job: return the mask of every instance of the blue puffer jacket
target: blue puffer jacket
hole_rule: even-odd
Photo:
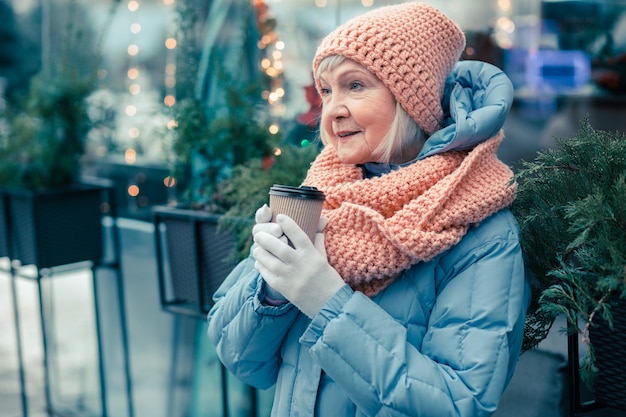
[[[529,286],[525,279],[517,225],[510,211],[506,208],[470,229],[460,243],[429,262],[416,264],[383,291],[371,299],[345,285],[311,321],[290,304],[272,306],[263,304],[265,284],[254,267],[254,260],[249,258],[238,265],[214,296],[215,304],[209,314],[209,337],[216,345],[219,358],[235,375],[248,384],[262,388],[276,386],[272,417],[408,416],[417,417],[457,416],[478,417],[492,415],[515,369],[523,336],[524,318],[530,295]],[[428,139],[419,158],[454,149],[467,149],[493,136],[501,129],[512,100],[512,84],[499,69],[485,63],[466,61],[457,64],[446,84],[448,116],[444,127]]]

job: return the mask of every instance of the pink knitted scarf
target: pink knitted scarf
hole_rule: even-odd
[[[379,177],[363,179],[361,167],[340,163],[333,147],[327,146],[313,163],[303,184],[314,186],[326,193],[323,215],[330,220],[324,231],[328,261],[352,288],[371,296],[381,291],[404,271],[420,261],[427,261],[458,243],[470,227],[510,204],[515,199],[516,185],[512,183],[513,172],[497,158],[496,151],[503,137],[501,133],[469,151],[455,151],[429,157]]]

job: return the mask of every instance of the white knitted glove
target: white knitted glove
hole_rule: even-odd
[[[343,286],[344,282],[335,269],[329,265],[324,247],[324,235],[320,232],[316,236],[314,245],[305,232],[289,217],[285,215],[278,215],[276,221],[293,246],[293,248],[286,242],[279,239],[273,234],[263,231],[259,231],[254,234],[255,245],[253,251],[253,255],[256,260],[255,267],[261,274],[269,286],[281,293],[293,304],[312,319],[333,295]],[[323,219],[320,225],[325,225],[327,219]]]
[[[257,232],[263,231],[268,233],[278,238],[280,238],[283,234],[282,228],[276,223],[271,223],[272,216],[272,212],[270,208],[265,204],[257,210],[255,214],[255,221],[256,223],[252,230],[253,237]]]
[[[265,204],[257,210],[255,214],[255,221],[256,223],[252,230],[253,238],[256,233],[258,233],[262,231],[280,239],[287,244],[287,239],[283,234],[282,228],[277,223],[271,223],[272,215],[271,209]],[[286,300],[286,298],[280,293],[269,285],[266,280],[265,292],[266,296],[275,301]]]

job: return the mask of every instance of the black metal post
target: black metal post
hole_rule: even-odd
[[[46,410],[49,416],[54,416],[53,407],[50,388],[50,384],[48,348],[48,339],[44,301],[43,302],[42,282],[43,276],[41,275],[41,271],[37,270],[38,275],[36,280],[37,284],[41,329],[42,339],[43,359],[44,381],[44,391],[46,403]]]
[[[173,416],[175,411],[175,384],[177,376],[176,367],[177,369],[178,353],[179,327],[179,322],[180,318],[178,315],[174,315],[173,335],[172,342],[170,375],[168,387],[167,416]]]
[[[220,363],[221,378],[222,392],[223,416],[224,417],[228,417],[229,414],[228,399],[227,373],[224,365]]]
[[[13,262],[11,262],[10,273],[11,289],[12,293],[14,317],[18,363],[18,370],[21,392],[21,404],[23,416],[27,417],[29,413],[28,408],[27,392],[23,357],[22,352],[21,329],[19,317],[19,310],[17,294],[15,281],[16,273]]]
[[[134,407],[132,389],[131,367],[130,358],[130,353],[128,337],[125,296],[123,277],[121,271],[121,242],[119,226],[117,224],[117,217],[113,217],[112,234],[115,262],[114,266],[116,278],[117,290],[119,306],[120,321],[120,325],[124,362],[124,366],[128,412],[129,417],[134,417]]]
[[[578,334],[568,334],[567,338],[568,342],[568,368],[569,384],[570,414],[574,417],[582,416],[583,414],[604,407],[593,400],[582,403],[581,394],[580,367],[579,366],[579,347]]]
[[[108,416],[108,408],[106,391],[107,387],[105,369],[103,355],[102,333],[101,326],[101,322],[99,312],[99,302],[97,278],[95,268],[91,267],[92,277],[93,292],[94,302],[96,334],[98,356],[98,365],[100,389],[101,409],[102,416],[104,417]]]

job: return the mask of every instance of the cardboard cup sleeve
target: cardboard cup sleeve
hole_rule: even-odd
[[[302,228],[312,241],[315,239],[324,201],[324,193],[313,187],[304,186],[298,187],[279,185],[274,184],[270,189],[269,194],[269,205],[272,211],[272,221],[275,221],[276,214],[284,214],[290,217]]]

